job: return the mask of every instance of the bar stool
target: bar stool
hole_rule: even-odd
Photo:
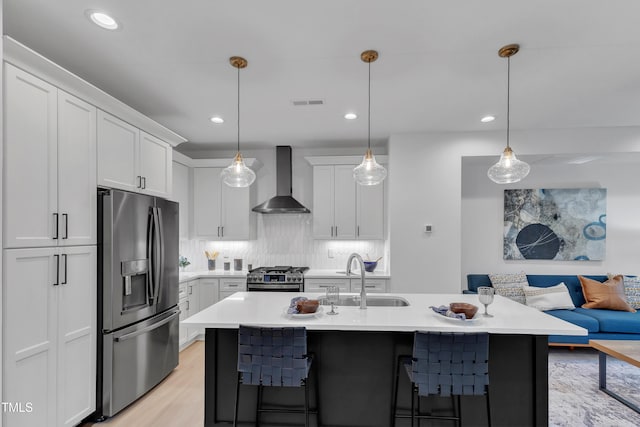
[[[396,418],[411,418],[411,426],[414,426],[415,419],[439,419],[456,421],[457,426],[461,424],[460,414],[460,396],[484,395],[486,399],[487,416],[489,427],[491,423],[491,419],[488,387],[489,383],[488,364],[489,333],[457,333],[416,331],[414,335],[413,356],[399,356],[396,368],[394,387],[394,399],[391,424],[395,426]],[[420,396],[434,396],[457,397],[457,405],[454,401],[454,416],[441,416],[420,412],[419,403]],[[411,414],[397,414],[397,408],[399,375],[401,367],[405,370],[411,383]],[[418,400],[418,407],[416,412],[415,403],[416,396]]]
[[[256,426],[260,425],[260,414],[264,412],[293,413],[305,413],[305,426],[309,427],[309,414],[316,414],[317,422],[320,426],[319,413],[318,375],[315,375],[315,390],[316,408],[310,411],[309,406],[308,378],[314,355],[307,353],[307,342],[306,327],[285,327],[277,328],[255,327],[240,325],[238,335],[238,356],[236,394],[233,427],[237,425],[240,385],[258,385],[258,392],[256,408]],[[263,387],[304,387],[304,408],[262,408]]]

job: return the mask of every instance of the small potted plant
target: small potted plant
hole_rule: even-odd
[[[191,264],[186,257],[182,256],[179,256],[179,267],[180,267],[183,272],[187,266]]]

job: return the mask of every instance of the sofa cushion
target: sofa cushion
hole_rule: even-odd
[[[582,276],[578,276],[581,283],[586,303],[582,305],[583,308],[592,309],[605,309],[635,312],[635,309],[631,308],[626,301],[624,293],[623,276],[617,275],[603,283]]]
[[[492,285],[495,289],[496,294],[509,298],[520,303],[525,304],[525,295],[522,287],[530,285],[524,272],[512,274],[512,273],[489,274]]]
[[[591,316],[578,312],[578,310],[591,311],[584,309],[577,309],[575,310],[551,310],[544,312],[546,313],[581,327],[585,328],[590,333],[599,332],[599,323],[597,319]]]
[[[523,289],[526,299],[526,305],[530,306],[542,311],[564,309],[573,310],[575,307],[565,283],[561,283],[555,286],[545,287],[540,287],[524,286]]]
[[[529,286],[542,287],[554,286],[562,282],[567,286],[575,307],[579,307],[586,302],[583,295],[581,285],[577,275],[527,275]],[[475,293],[480,286],[491,286],[491,280],[487,274],[467,274],[467,286],[469,290]],[[607,275],[588,275],[584,276],[601,282],[607,280]]]
[[[630,333],[637,334],[640,330],[640,312],[633,313],[629,312],[603,309],[599,310],[576,308],[572,313],[584,315],[596,319],[599,325],[599,332],[618,333]]]
[[[627,301],[629,305],[635,309],[640,309],[640,277],[632,276],[624,276],[623,283],[624,281],[624,290]]]

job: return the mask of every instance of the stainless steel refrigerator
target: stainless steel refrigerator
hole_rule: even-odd
[[[164,199],[122,191],[98,189],[98,330],[101,335],[98,340],[97,401],[95,419],[102,419],[113,416],[163,380],[178,364],[179,327],[178,288],[178,204]]]

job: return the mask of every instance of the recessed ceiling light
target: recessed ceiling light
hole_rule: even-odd
[[[215,117],[211,117],[210,120],[212,122],[215,124],[220,124],[224,123],[224,119],[218,116],[213,116]]]
[[[119,23],[112,17],[104,12],[93,10],[87,10],[86,14],[92,22],[101,27],[105,29],[111,30],[115,30],[120,27]]]
[[[489,115],[482,117],[481,120],[482,123],[486,123],[494,121],[496,117],[492,115]]]
[[[345,119],[349,120],[353,120],[357,118],[357,114],[353,113],[346,113],[344,116]]]

